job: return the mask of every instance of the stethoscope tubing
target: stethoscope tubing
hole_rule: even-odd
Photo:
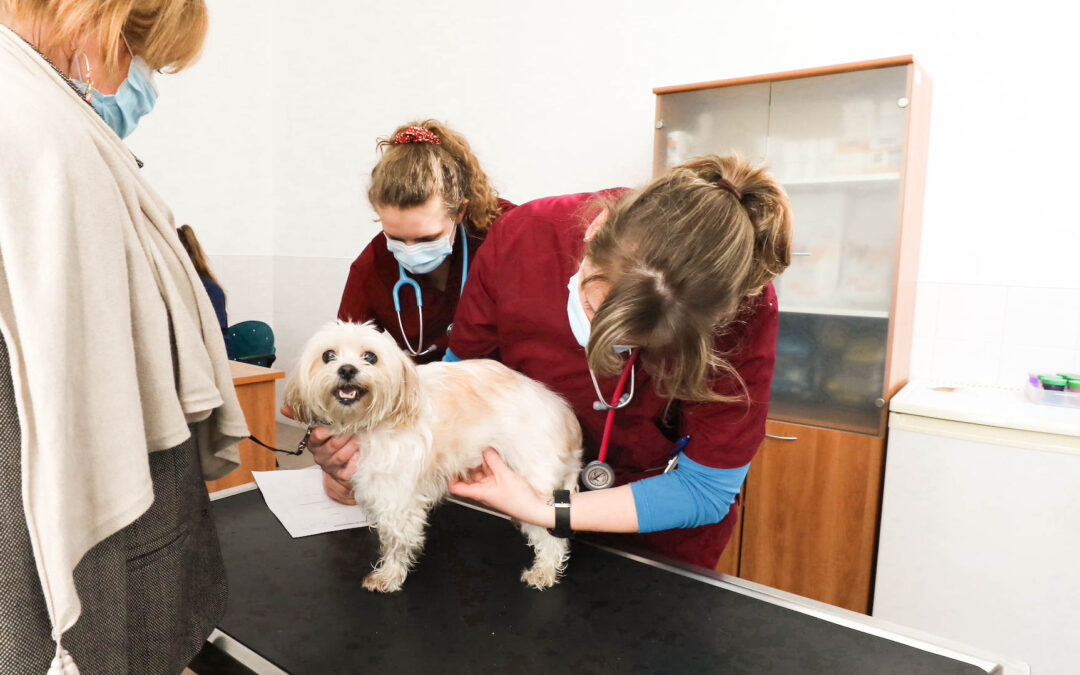
[[[422,292],[419,283],[408,276],[403,265],[399,262],[399,278],[392,290],[392,298],[399,327],[407,351],[413,356],[420,356],[433,350],[435,346],[431,345],[427,350],[423,350],[423,319],[424,321]],[[417,347],[413,348],[404,329],[401,314],[400,291],[405,286],[411,287],[416,297],[419,316],[419,331]],[[469,249],[466,230],[463,223],[458,223],[458,229],[462,244],[463,257],[462,268],[462,276],[459,297],[463,294],[469,271]]]
[[[628,381],[634,373],[634,367],[641,350],[635,349],[630,356],[615,389],[612,403],[607,403],[608,411],[598,457],[598,461],[605,462],[607,455],[616,412],[619,409],[629,404],[630,400],[622,403],[621,398]]]

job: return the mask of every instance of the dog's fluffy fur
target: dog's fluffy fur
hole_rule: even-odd
[[[575,490],[581,465],[581,429],[569,405],[544,386],[492,360],[477,360],[416,366],[390,336],[370,326],[338,322],[327,325],[310,339],[286,388],[285,401],[302,423],[329,423],[335,434],[357,435],[361,457],[352,483],[356,499],[373,520],[381,543],[381,558],[363,583],[369,591],[391,592],[399,590],[422,547],[428,511],[447,495],[450,481],[481,465],[483,451],[490,446],[499,451],[506,464],[544,494],[560,488]],[[541,590],[556,583],[567,561],[569,549],[566,540],[553,537],[543,528],[521,523],[521,528],[535,552],[534,564],[522,574],[522,581]]]

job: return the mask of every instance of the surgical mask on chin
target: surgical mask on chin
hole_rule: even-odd
[[[153,81],[153,75],[147,63],[140,57],[136,56],[132,59],[127,76],[114,95],[105,95],[96,90],[91,91],[91,104],[121,139],[126,138],[134,131],[140,119],[154,109],[159,92]],[[85,83],[78,83],[83,86],[85,92]]]
[[[450,234],[448,236],[435,241],[421,243],[413,245],[407,245],[400,241],[386,237],[387,248],[407,271],[413,274],[426,274],[436,269],[451,255],[453,247]]]
[[[580,296],[580,280],[581,272],[580,267],[577,272],[571,277],[568,283],[568,301],[567,310],[570,327],[575,339],[581,347],[587,348],[591,332],[591,323],[586,314]],[[624,354],[629,353],[634,347],[627,345],[614,345],[615,353]]]

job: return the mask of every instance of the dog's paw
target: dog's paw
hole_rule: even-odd
[[[557,568],[536,565],[522,573],[521,580],[529,586],[538,590],[544,590],[553,586],[559,581],[559,573]]]
[[[377,568],[366,576],[362,585],[368,591],[384,593],[392,593],[400,590],[407,575],[407,569],[387,566]]]

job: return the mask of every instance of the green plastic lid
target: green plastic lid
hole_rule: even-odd
[[[1065,377],[1054,375],[1038,375],[1040,382],[1045,386],[1058,386],[1063,387],[1067,385],[1067,380]]]
[[[1080,380],[1080,374],[1058,373],[1059,376],[1065,378],[1069,380]]]
[[[1067,384],[1067,388],[1071,390],[1075,390],[1080,391],[1080,379],[1073,379],[1069,378]]]

